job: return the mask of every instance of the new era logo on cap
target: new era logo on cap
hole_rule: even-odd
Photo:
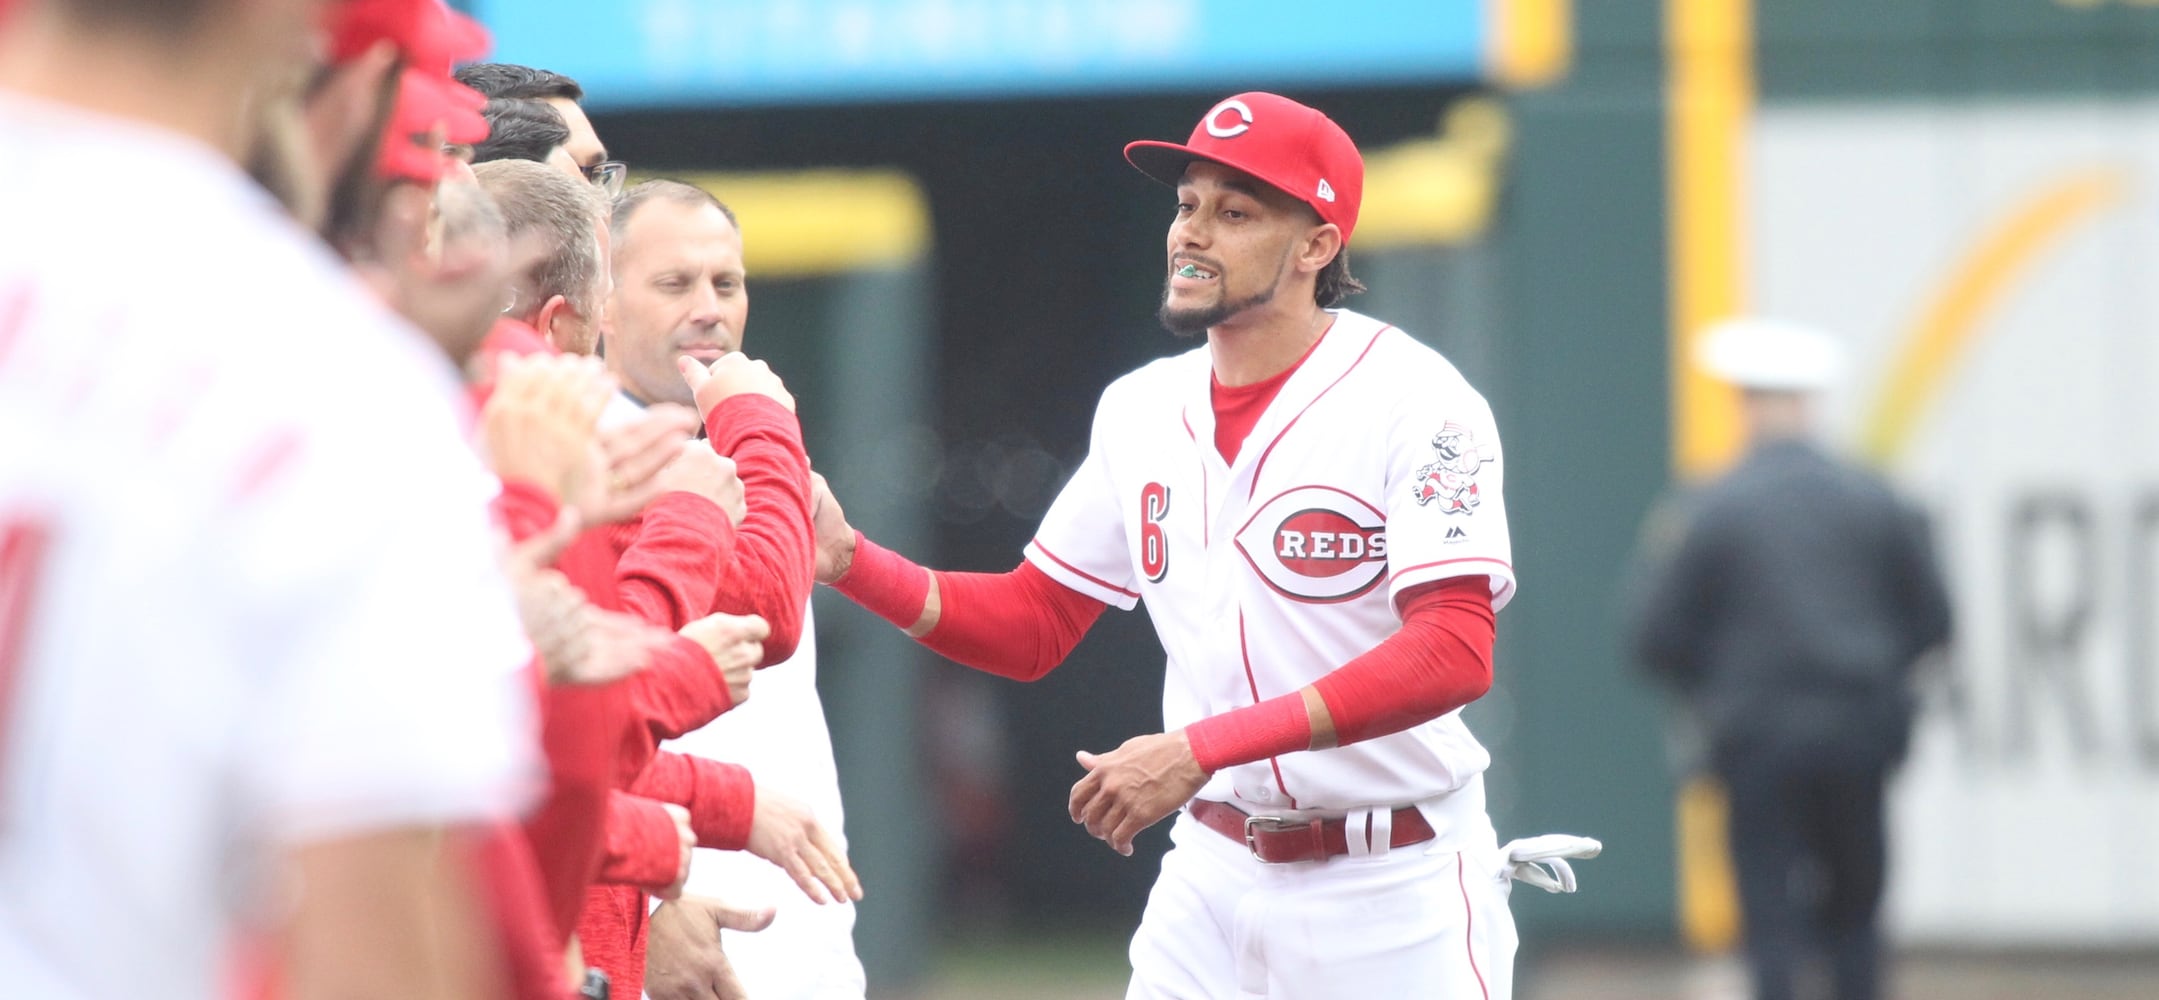
[[[1188,165],[1197,158],[1238,169],[1310,206],[1323,221],[1339,226],[1346,245],[1357,222],[1364,177],[1362,158],[1351,139],[1337,124],[1317,110],[1278,95],[1256,91],[1234,95],[1209,108],[1184,144],[1154,141],[1133,142],[1125,147],[1126,159],[1147,175],[1172,186],[1179,184]]]

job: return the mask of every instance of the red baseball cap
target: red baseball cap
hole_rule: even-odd
[[[1188,164],[1198,158],[1242,170],[1311,206],[1323,221],[1339,226],[1346,246],[1357,222],[1364,178],[1362,155],[1344,130],[1322,112],[1287,98],[1266,92],[1245,92],[1220,101],[1198,122],[1186,144],[1145,140],[1129,143],[1124,150],[1125,159],[1142,172],[1173,187],[1179,183]]]
[[[408,66],[447,78],[456,63],[484,56],[491,40],[483,25],[449,8],[440,0],[346,0],[331,7],[326,17],[330,38],[330,63],[347,62],[380,41],[390,40],[404,57]]]

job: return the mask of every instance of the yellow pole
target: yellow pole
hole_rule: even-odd
[[[1696,344],[1706,326],[1747,309],[1747,234],[1744,228],[1747,129],[1755,100],[1751,0],[1665,0],[1669,241],[1671,433],[1675,471],[1686,477],[1706,474],[1728,462],[1741,445],[1737,402],[1730,388],[1709,378],[1692,363]],[[1732,949],[1741,930],[1727,835],[1727,799],[1715,779],[1696,775],[1683,786],[1675,803],[1678,915],[1682,936],[1696,950],[1713,952]]]
[[[1743,226],[1746,130],[1754,102],[1751,0],[1667,0],[1665,29],[1667,54],[1669,249],[1671,312],[1672,439],[1678,472],[1700,475],[1728,461],[1740,445],[1736,403],[1729,388],[1709,378],[1691,363],[1696,339],[1706,326],[1746,309],[1746,233]]]

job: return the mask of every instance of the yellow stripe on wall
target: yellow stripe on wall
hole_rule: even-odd
[[[1746,134],[1754,103],[1751,0],[1666,0],[1669,257],[1671,328],[1672,441],[1675,467],[1683,474],[1696,475],[1713,470],[1733,457],[1741,443],[1737,406],[1732,390],[1701,372],[1691,361],[1699,334],[1710,324],[1741,313],[1747,306],[1746,241],[1743,210]]]
[[[753,277],[800,277],[893,266],[922,257],[931,243],[931,225],[926,199],[912,177],[894,170],[815,170],[791,172],[679,174],[674,177],[712,192],[735,212],[743,230],[746,268]]]
[[[1486,42],[1487,58],[1491,78],[1502,86],[1519,89],[1546,86],[1562,78],[1571,67],[1573,52],[1573,0],[1490,0]]]
[[[2046,187],[1986,233],[1960,261],[1908,331],[1863,425],[1863,451],[1878,464],[1887,464],[1902,454],[1927,409],[1938,397],[1949,374],[1967,353],[1987,314],[2043,254],[2078,225],[2124,197],[2130,185],[2125,171],[2110,168],[2084,171]]]

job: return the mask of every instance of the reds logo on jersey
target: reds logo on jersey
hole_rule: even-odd
[[[1236,546],[1268,587],[1292,599],[1310,603],[1334,603],[1354,599],[1371,590],[1384,577],[1387,546],[1384,514],[1374,506],[1338,488],[1306,485],[1286,491],[1262,504],[1235,537]]]
[[[1412,483],[1413,496],[1421,507],[1437,502],[1444,513],[1473,513],[1482,500],[1474,477],[1486,460],[1469,430],[1449,421],[1430,441],[1436,460],[1419,468]]]

